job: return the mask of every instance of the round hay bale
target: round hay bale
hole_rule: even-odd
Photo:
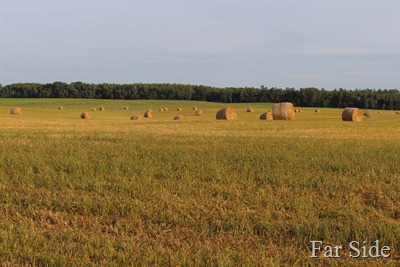
[[[173,120],[185,120],[186,118],[186,117],[182,115],[178,115],[174,117]]]
[[[197,107],[193,107],[192,110],[196,111],[197,109]]]
[[[85,112],[84,111],[81,115],[81,119],[90,119],[90,117],[89,113]]]
[[[98,110],[94,107],[90,109],[92,110],[90,111],[96,111]]]
[[[315,109],[315,113],[319,113],[321,111],[318,109],[319,108]]]
[[[203,111],[201,110],[196,110],[195,113],[196,116],[202,116],[203,115]]]
[[[266,112],[260,115],[260,120],[273,120],[273,116],[272,112]]]
[[[298,109],[298,113],[302,113],[302,110],[300,109]]]
[[[64,110],[64,107],[63,106],[59,106],[58,109],[60,110]]]
[[[400,111],[396,111],[395,114],[399,115],[400,113]]]
[[[144,116],[145,117],[149,118],[153,117],[152,112],[150,111],[145,111]]]
[[[166,113],[168,110],[168,108],[164,107],[163,109]]]
[[[232,107],[229,107],[222,109],[217,112],[216,115],[216,119],[221,120],[219,119],[228,120],[233,120],[237,119],[237,113]]]
[[[182,108],[178,107],[180,108],[177,108],[177,111],[182,111]]]
[[[99,109],[100,111],[104,111],[106,109],[104,107],[100,107]]]
[[[276,120],[293,120],[295,119],[295,115],[294,108],[293,104],[289,102],[281,102],[283,103],[278,103],[273,105],[272,109],[273,119]]]
[[[163,112],[164,110],[164,108],[159,108],[159,112]]]
[[[373,117],[371,111],[369,110],[365,110],[364,112],[364,116],[368,118],[372,118]]]
[[[363,119],[363,111],[357,108],[348,107],[344,109],[342,113],[342,120],[345,121],[350,121],[361,122]]]
[[[21,115],[22,113],[22,109],[19,107],[14,107],[10,110],[10,114],[13,115]]]
[[[139,114],[133,114],[130,119],[133,120],[141,120],[142,118],[143,117]]]
[[[129,107],[124,107],[124,110],[129,110]]]
[[[251,107],[249,107],[245,110],[248,112],[254,112],[254,109]]]

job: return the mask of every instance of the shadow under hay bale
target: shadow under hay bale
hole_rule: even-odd
[[[273,119],[276,120],[294,120],[295,118],[295,113],[293,104],[289,102],[281,102],[283,103],[278,103],[273,105],[272,109]]]
[[[21,115],[22,113],[22,109],[19,107],[14,107],[10,110],[10,114],[13,115]]]
[[[361,122],[363,119],[363,111],[357,108],[348,107],[344,109],[342,113],[342,120],[344,121],[348,121]]]
[[[216,119],[219,120],[233,120],[237,119],[237,113],[232,107],[229,107],[222,109],[217,112],[216,115]]]
[[[272,112],[266,112],[260,115],[260,120],[273,120],[273,116]]]
[[[84,111],[81,115],[81,119],[90,119],[90,117],[89,113],[85,112]]]

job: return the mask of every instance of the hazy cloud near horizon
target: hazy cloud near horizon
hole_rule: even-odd
[[[0,83],[29,82],[79,81],[98,83],[106,82],[121,83],[145,82],[150,83],[166,82],[173,83],[200,84],[223,87],[232,86],[303,87],[312,86],[329,89],[340,88],[400,88],[400,37],[398,33],[400,2],[393,0],[339,0],[331,1],[303,0],[252,0],[246,1],[232,0],[196,1],[173,0],[167,1],[155,0],[117,1],[93,0],[78,1],[24,0],[0,0]]]

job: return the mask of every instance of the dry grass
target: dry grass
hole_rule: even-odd
[[[136,112],[141,114],[145,108],[167,105],[171,108],[182,107],[189,112],[190,119],[177,125],[168,113],[161,113],[151,120],[128,121],[119,101],[101,103],[109,108],[106,113],[96,114],[87,122],[76,117],[80,110],[99,104],[93,101],[75,106],[73,101],[62,104],[69,107],[54,118],[54,103],[40,102],[35,106],[24,105],[24,116],[9,117],[10,102],[0,108],[0,262],[6,266],[124,266],[128,265],[143,266],[397,266],[400,246],[399,207],[400,177],[398,173],[400,122],[392,110],[375,114],[374,119],[355,124],[342,122],[340,109],[323,109],[317,117],[313,108],[303,108],[304,112],[290,123],[283,121],[260,122],[258,114],[270,108],[272,104],[252,104],[256,113],[246,113],[246,105],[234,104],[239,115],[236,121],[215,121],[216,104],[196,103],[205,112],[203,117],[195,117],[190,110],[193,102],[135,102]],[[390,259],[310,259],[310,240],[323,240],[325,244],[340,245],[354,239],[371,241],[376,239],[392,248],[393,254]]]

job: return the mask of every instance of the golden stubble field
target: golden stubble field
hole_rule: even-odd
[[[397,266],[400,253],[400,116],[393,111],[373,111],[373,118],[357,123],[340,121],[342,109],[322,109],[316,114],[313,108],[303,108],[294,121],[259,121],[259,115],[272,107],[272,103],[232,104],[238,112],[238,121],[216,121],[215,112],[227,104],[181,101],[145,101],[54,99],[0,99],[0,263],[5,266],[23,265],[42,266],[337,266]],[[387,258],[349,258],[348,243],[354,241],[376,241],[391,248],[391,256]],[[344,246],[339,258],[311,258],[311,240],[322,240],[324,245]],[[137,113],[142,114],[146,108],[153,108],[153,118],[131,122],[130,116]],[[12,106],[21,106],[23,113],[17,116],[8,114]],[[204,111],[204,116],[194,116],[193,105]],[[82,111],[88,111],[92,117],[88,120],[79,119]],[[174,115],[186,115],[185,121],[172,121]],[[104,106],[106,111],[91,112],[90,108]],[[169,112],[158,112],[160,107],[169,107]],[[246,113],[247,106],[255,108],[253,113]],[[56,109],[63,104],[64,110]],[[122,110],[127,105],[131,110]]]

